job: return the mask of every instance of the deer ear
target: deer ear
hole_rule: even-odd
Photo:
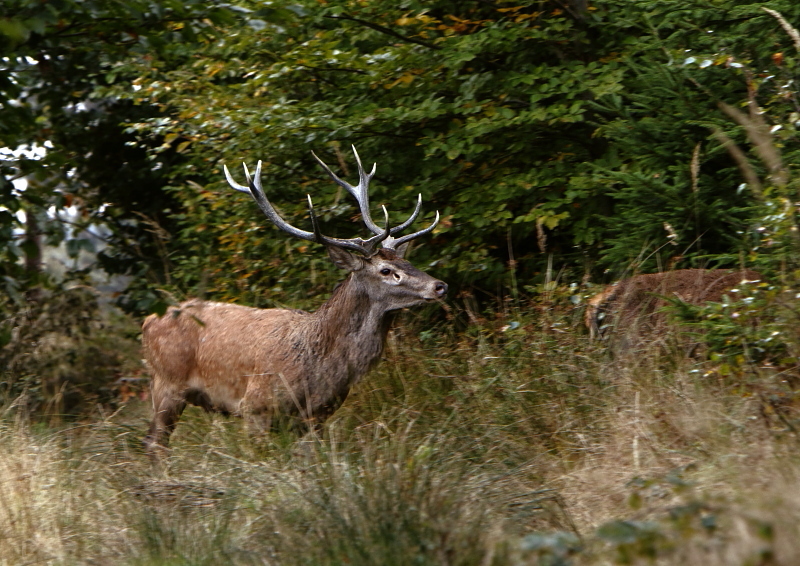
[[[361,257],[351,253],[341,248],[333,246],[328,246],[327,248],[329,257],[336,266],[347,271],[356,271],[362,268],[364,264],[364,261]]]
[[[409,241],[402,244],[396,248],[395,252],[397,256],[397,257],[402,258],[401,259],[405,257],[405,255],[409,248],[411,243],[410,241]]]

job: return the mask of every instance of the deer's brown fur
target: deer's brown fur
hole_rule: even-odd
[[[151,388],[154,416],[145,444],[150,453],[166,444],[187,402],[208,410],[244,416],[264,429],[273,427],[276,418],[289,418],[294,429],[323,421],[345,401],[351,388],[381,356],[393,311],[445,297],[447,285],[411,265],[402,257],[410,241],[434,230],[440,215],[427,227],[412,234],[398,235],[412,224],[420,212],[423,197],[419,194],[414,211],[406,221],[391,228],[387,209],[383,207],[385,221],[383,228],[371,219],[368,190],[377,165],[367,174],[354,147],[359,179],[356,187],[341,179],[314,154],[315,158],[331,178],[357,200],[363,222],[373,235],[369,239],[328,237],[323,234],[309,194],[308,200],[312,231],[298,229],[284,220],[265,196],[261,181],[262,164],[259,160],[253,177],[244,166],[247,185],[239,185],[224,166],[225,176],[231,188],[250,195],[269,221],[291,236],[325,245],[332,261],[350,274],[315,313],[286,309],[257,309],[230,304],[192,300],[170,309],[161,317],[150,315],[143,324],[143,350],[152,374]]]
[[[753,270],[695,269],[683,269],[659,273],[639,275],[623,280],[608,286],[590,300],[585,313],[585,323],[593,338],[602,334],[601,328],[613,327],[617,335],[624,334],[629,338],[633,335],[646,336],[661,327],[665,320],[661,310],[672,298],[691,304],[698,305],[709,301],[719,302],[725,294],[745,280],[756,281],[761,279],[761,275]]]
[[[224,303],[190,300],[170,309],[162,316],[150,315],[143,324],[144,353],[153,376],[151,391],[155,417],[145,443],[148,449],[165,444],[186,404],[195,404],[207,410],[245,416],[262,427],[269,427],[277,417],[289,417],[301,425],[322,422],[345,400],[352,386],[362,378],[381,355],[390,324],[392,311],[443,297],[446,285],[414,267],[391,250],[382,249],[370,258],[358,257],[343,250],[332,248],[330,253],[336,263],[350,270],[348,278],[337,286],[329,300],[313,313],[287,309],[259,309]]]

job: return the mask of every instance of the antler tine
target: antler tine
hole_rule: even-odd
[[[226,179],[230,186],[232,188],[238,191],[250,194],[250,190],[248,186],[240,185],[234,181],[230,173],[225,164],[223,164],[223,168]],[[245,164],[245,169],[246,175],[249,179],[249,174],[247,173],[247,169]]]
[[[244,186],[236,183],[225,165],[223,167],[227,182],[234,189],[241,192],[249,192],[261,210],[278,228],[295,237],[327,245],[353,250],[368,256],[373,255],[378,245],[382,244],[383,248],[395,250],[404,243],[433,231],[440,219],[438,211],[432,225],[414,233],[398,238],[392,237],[414,223],[420,212],[422,203],[422,194],[419,195],[413,212],[405,222],[393,228],[389,225],[389,215],[386,207],[382,205],[384,217],[384,228],[379,227],[372,219],[369,212],[368,185],[376,170],[376,164],[368,174],[363,169],[360,157],[353,145],[353,152],[358,166],[359,184],[354,187],[334,174],[326,164],[312,151],[313,156],[335,182],[344,188],[355,197],[359,205],[364,223],[374,235],[366,240],[359,237],[348,239],[333,238],[322,234],[310,195],[308,195],[308,205],[313,231],[309,232],[292,226],[280,216],[264,194],[261,179],[262,161],[259,160],[253,177],[243,162],[244,172],[248,185]]]
[[[323,241],[324,237],[321,232],[313,205],[312,199],[310,194],[307,194],[307,198],[308,204],[309,214],[312,224],[312,228],[315,235],[318,241]]]
[[[307,195],[310,216],[313,228],[315,238],[315,242],[323,244],[327,246],[332,246],[354,250],[368,256],[372,254],[375,246],[369,246],[369,241],[365,242],[360,238],[348,239],[341,239],[324,236],[321,232],[316,214],[313,207],[311,196]]]
[[[391,229],[391,234],[395,234],[400,232],[412,224],[417,217],[421,209],[422,201],[422,195],[419,193],[417,203],[415,209],[410,217],[406,221],[399,225]]]
[[[244,187],[235,182],[224,164],[223,166],[227,181],[232,188],[238,191],[249,193],[262,211],[278,228],[291,235],[305,240],[316,241],[315,234],[311,232],[305,231],[294,227],[284,220],[277,212],[268,200],[264,194],[261,182],[261,171],[262,163],[259,159],[254,177],[251,177],[247,166],[243,163],[244,172],[249,187]]]
[[[389,237],[388,214],[384,208],[384,213],[386,217],[386,229],[380,229],[380,233],[367,241],[360,238],[344,239],[329,237],[322,234],[310,195],[307,196],[310,216],[313,228],[313,232],[298,229],[287,222],[280,216],[265,195],[261,181],[262,162],[258,161],[255,173],[252,177],[247,167],[243,162],[243,167],[248,186],[246,187],[235,182],[224,164],[223,166],[227,181],[231,187],[238,191],[249,193],[262,211],[278,228],[291,235],[299,238],[330,246],[344,248],[356,251],[366,255],[371,255],[378,244]]]
[[[385,205],[382,205],[385,221],[385,226],[381,233],[377,234],[364,242],[364,244],[370,251],[371,254],[379,243],[383,242],[390,238],[390,236],[394,229],[390,229],[389,224],[389,215]]]
[[[358,153],[353,143],[351,146],[357,165],[359,177],[359,184],[354,188],[352,193],[359,203],[364,221],[368,228],[375,234],[380,234],[383,232],[372,219],[369,204],[369,183],[376,172],[377,164],[373,163],[372,169],[370,173],[365,173]]]
[[[383,246],[385,248],[395,249],[404,243],[423,235],[427,234],[433,231],[433,230],[439,222],[440,216],[437,210],[435,219],[431,225],[417,232],[395,239]]]
[[[367,174],[364,170],[358,153],[354,145],[351,145],[357,164],[359,176],[359,183],[357,187],[353,187],[346,183],[340,180],[347,189],[357,200],[361,208],[362,215],[368,228],[376,234],[381,234],[381,229],[372,221],[369,210],[369,200],[368,189],[369,183],[376,171],[376,164],[374,164],[371,172]],[[415,209],[412,214],[406,221],[390,230],[390,235],[397,234],[412,224],[417,217],[421,209],[422,199],[422,195],[419,194]],[[438,221],[438,215],[437,219],[429,229],[396,240],[392,238],[383,245],[385,247],[393,248],[401,243],[427,233],[433,229]],[[387,239],[382,237],[379,242]],[[326,165],[326,170],[330,171]]]
[[[364,172],[360,158],[354,146],[352,146],[358,167],[359,181],[358,185],[354,187],[340,178],[312,151],[312,155],[334,181],[349,192],[358,202],[363,221],[370,231],[377,235],[383,233],[383,229],[372,220],[369,207],[369,202],[368,191],[369,183],[376,171],[376,164],[373,165],[372,171],[368,174]]]
[[[354,145],[351,145],[357,165],[359,176],[359,184],[355,189],[361,189],[365,198],[365,202],[368,202],[368,192],[367,194],[368,185],[376,171],[377,164],[373,162],[373,167],[370,173],[365,173],[358,153]]]
[[[265,196],[261,182],[261,173],[262,161],[258,160],[257,167],[253,179],[250,178],[245,165],[245,171],[247,176],[251,194],[261,210],[278,228],[296,237],[312,241],[317,241],[314,233],[299,229],[291,225],[280,216]]]

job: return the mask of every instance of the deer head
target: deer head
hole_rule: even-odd
[[[441,298],[446,294],[447,285],[433,278],[416,268],[403,258],[410,241],[433,231],[439,220],[438,210],[433,222],[426,228],[404,236],[397,236],[413,223],[419,214],[422,203],[422,194],[418,195],[415,209],[406,221],[390,228],[387,208],[383,206],[384,226],[380,227],[371,217],[368,192],[369,184],[376,171],[376,163],[369,173],[365,172],[356,148],[352,146],[358,169],[359,181],[356,187],[341,179],[312,151],[313,156],[333,180],[355,198],[359,206],[363,222],[373,235],[366,240],[359,237],[347,239],[329,237],[322,234],[311,197],[307,195],[312,231],[302,230],[291,225],[279,215],[264,193],[261,181],[261,160],[256,167],[255,173],[252,177],[245,163],[243,165],[247,186],[235,182],[225,165],[224,172],[229,185],[236,190],[250,194],[267,218],[280,229],[295,237],[325,245],[334,264],[350,272],[353,280],[359,284],[370,297],[376,300],[380,297],[385,299],[386,310],[394,310]]]

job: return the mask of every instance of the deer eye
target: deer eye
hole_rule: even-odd
[[[391,269],[387,268],[384,268],[380,270],[380,274],[385,275],[385,276],[390,274],[391,273]]]

